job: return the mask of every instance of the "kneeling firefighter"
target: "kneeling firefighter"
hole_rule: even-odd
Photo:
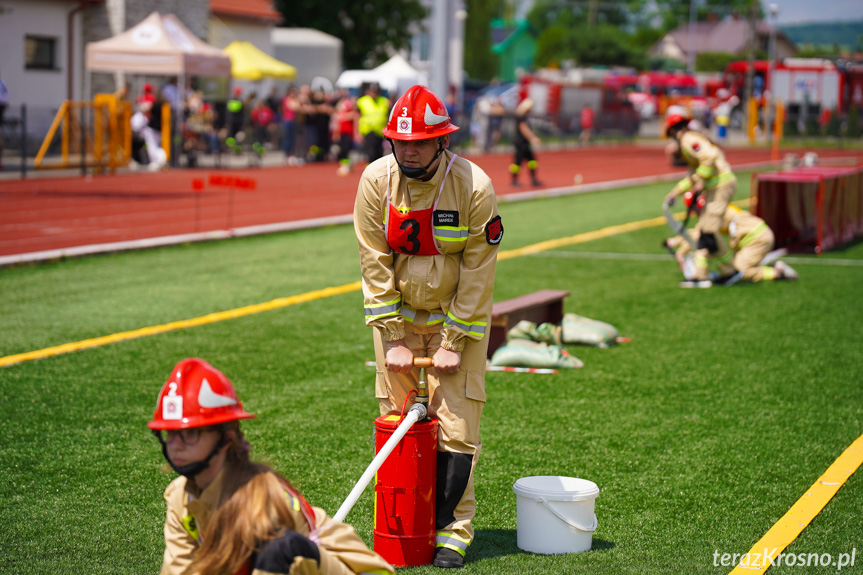
[[[678,113],[668,114],[666,121],[666,136],[677,141],[680,153],[689,167],[689,175],[678,182],[665,199],[665,205],[672,206],[679,195],[691,190],[695,194],[703,194],[705,205],[696,227],[699,235],[695,257],[697,261],[706,262],[710,259],[724,263],[729,257],[727,245],[720,232],[726,210],[737,189],[737,181],[721,148],[704,135],[688,127],[689,119]],[[707,265],[702,265],[693,279],[698,281],[707,280]]]
[[[375,390],[382,416],[399,414],[406,397],[417,388],[417,373],[413,368],[414,357],[431,356],[434,365],[429,374],[430,415],[439,421],[436,497],[436,546],[433,564],[439,567],[463,567],[466,552],[475,534],[471,523],[475,513],[473,473],[480,451],[480,419],[485,399],[484,378],[497,252],[504,233],[490,178],[477,165],[448,151],[450,134],[456,130],[441,99],[423,86],[412,86],[395,104],[383,133],[393,146],[393,153],[367,165],[360,181],[353,215],[360,252],[366,324],[373,327],[377,369]]]
[[[266,465],[249,460],[250,447],[240,428],[240,421],[256,417],[244,410],[230,379],[202,358],[187,358],[178,363],[161,389],[152,421],[147,424],[160,442],[165,459],[179,476],[170,483],[163,494],[168,507],[164,526],[165,548],[161,575],[201,574],[290,575],[393,575],[394,570],[383,558],[369,549],[351,526],[330,518],[323,509],[311,506],[287,479]]]

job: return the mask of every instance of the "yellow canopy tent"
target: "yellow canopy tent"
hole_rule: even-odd
[[[265,77],[288,79],[296,78],[296,68],[270,56],[249,42],[239,41],[234,41],[222,50],[231,59],[231,74],[233,78],[254,81],[258,81]]]

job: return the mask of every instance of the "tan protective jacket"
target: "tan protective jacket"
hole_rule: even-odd
[[[728,236],[730,249],[742,248],[765,232],[769,228],[764,220],[736,206],[729,205],[725,212],[720,232]],[[683,241],[678,251],[683,256],[691,250],[689,244]],[[699,234],[697,230],[688,230],[695,242]]]
[[[731,182],[737,181],[720,147],[715,144],[708,138],[699,132],[691,130],[685,130],[679,138],[680,150],[689,167],[689,175],[677,183],[674,189],[674,193],[682,193],[690,189],[699,181],[704,182],[704,190],[709,190]]]
[[[462,352],[467,339],[479,341],[489,328],[498,244],[500,236],[488,237],[487,227],[498,215],[495,193],[490,179],[478,166],[461,157],[456,158],[444,180],[444,174],[452,156],[451,152],[445,151],[435,175],[427,183],[407,178],[400,171],[392,155],[380,159],[367,166],[359,184],[354,213],[354,220],[361,261],[366,324],[381,329],[384,341],[395,341],[404,338],[406,321],[422,325],[442,324],[442,348]],[[411,256],[392,251],[384,234],[388,180],[391,203],[401,210],[426,209],[433,206],[442,182],[443,186],[436,209],[458,212],[457,224],[436,231],[435,237],[440,255],[426,256]]]
[[[294,524],[285,527],[292,529],[316,542],[320,555],[320,566],[313,559],[299,558],[294,561],[290,571],[291,575],[308,574],[320,575],[393,574],[395,570],[382,557],[370,550],[350,526],[329,518],[324,510],[314,507],[316,533],[310,537],[311,531],[299,500],[285,492],[291,502]],[[206,535],[208,527],[215,512],[217,499],[222,490],[223,472],[202,493],[187,478],[180,476],[170,483],[164,494],[167,505],[167,513],[164,531],[166,544],[161,575],[187,575],[200,543]],[[253,570],[252,575],[265,575],[260,570]],[[267,478],[277,482],[278,478],[272,473]]]

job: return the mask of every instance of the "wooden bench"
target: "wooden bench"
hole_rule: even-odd
[[[552,290],[546,289],[496,303],[493,306],[490,337],[487,357],[491,358],[495,350],[506,342],[506,333],[520,321],[526,320],[539,324],[547,322],[559,325],[563,318],[563,299],[571,294],[567,290]]]

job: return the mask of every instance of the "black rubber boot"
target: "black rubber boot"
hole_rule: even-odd
[[[433,565],[440,568],[464,568],[464,557],[452,549],[441,547],[435,550]]]

